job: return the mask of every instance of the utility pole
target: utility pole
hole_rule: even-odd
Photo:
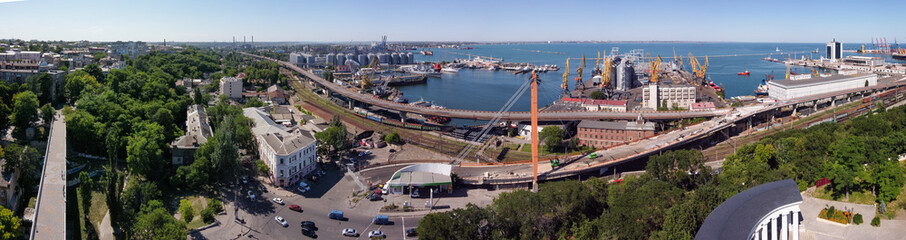
[[[539,142],[538,137],[538,114],[537,97],[538,79],[536,74],[533,69],[531,79],[531,130],[531,145],[533,168],[533,192],[538,192],[538,157],[539,159],[538,146]]]

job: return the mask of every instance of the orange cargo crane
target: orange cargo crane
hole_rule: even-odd
[[[377,57],[374,57],[368,67],[371,69],[370,75],[363,76],[363,77],[361,81],[361,89],[364,90],[371,86],[374,76],[374,74],[377,70],[378,65],[379,67],[379,62]],[[391,81],[387,78],[387,82]]]
[[[820,75],[818,71],[814,69],[816,68],[812,67],[811,66],[811,71],[813,76],[815,77],[819,77]]]
[[[601,89],[604,89],[610,86],[611,77],[611,73],[613,70],[613,64],[612,59],[606,57],[606,51],[604,54],[604,63],[605,65],[603,70],[602,71],[602,78]]]
[[[538,111],[537,94],[538,85],[540,81],[537,76],[533,69],[531,77],[531,107],[530,111],[531,129],[531,148],[533,167],[533,191],[536,192],[538,191],[538,169],[539,151],[538,116]]]
[[[651,77],[650,82],[654,83],[658,82],[659,78],[659,74],[661,70],[660,68],[661,60],[662,60],[660,56],[658,54],[655,61],[651,61],[650,63],[651,71]]]
[[[577,76],[575,79],[577,86],[574,88],[577,89],[584,90],[584,86],[582,83],[583,78],[582,80],[583,71],[585,67],[586,58],[585,55],[583,55],[581,65],[576,71],[578,75]]]

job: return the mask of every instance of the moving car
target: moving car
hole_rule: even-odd
[[[241,176],[241,179],[243,184],[247,184],[248,182],[248,180],[246,176]]]
[[[344,219],[343,212],[338,210],[332,210],[328,215],[329,218],[331,219],[342,220]]]
[[[306,227],[314,230],[318,230],[318,228],[314,222],[310,221],[302,221],[300,225],[302,226],[300,227]]]
[[[275,217],[275,221],[276,221],[282,225],[282,226],[287,227],[288,227],[288,224],[283,217],[279,216],[277,216]]]
[[[278,204],[283,205],[284,205],[284,201],[280,198],[273,198],[272,201]]]
[[[369,238],[380,237],[386,238],[386,235],[382,232],[379,230],[374,230],[370,232],[369,233]]]
[[[299,212],[302,212],[302,210],[300,206],[298,205],[290,205],[289,208],[291,210]]]
[[[359,237],[360,234],[354,229],[350,228],[346,228],[342,230],[342,235],[344,236],[355,237]]]
[[[387,215],[377,215],[377,216],[373,218],[372,223],[378,225],[385,225],[390,223],[389,218]]]

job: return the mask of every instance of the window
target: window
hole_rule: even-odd
[[[284,170],[280,170],[280,177],[284,177]]]
[[[282,158],[279,159],[279,164],[282,164],[280,165],[284,164],[284,159]]]

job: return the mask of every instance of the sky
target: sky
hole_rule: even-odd
[[[235,36],[239,42],[244,35],[249,42],[253,35],[258,42],[362,42],[379,41],[381,35],[388,35],[388,41],[463,41],[489,42],[512,41],[690,41],[745,42],[826,42],[832,39],[847,42],[871,42],[871,38],[886,37],[890,43],[896,38],[906,41],[906,30],[903,26],[902,9],[906,9],[906,1],[771,0],[747,1],[688,0],[684,1],[638,0],[605,1],[601,0],[537,0],[385,1],[331,0],[311,1],[159,0],[155,1],[135,0],[108,1],[96,0],[0,0],[0,39],[49,40],[128,41],[228,42]]]

